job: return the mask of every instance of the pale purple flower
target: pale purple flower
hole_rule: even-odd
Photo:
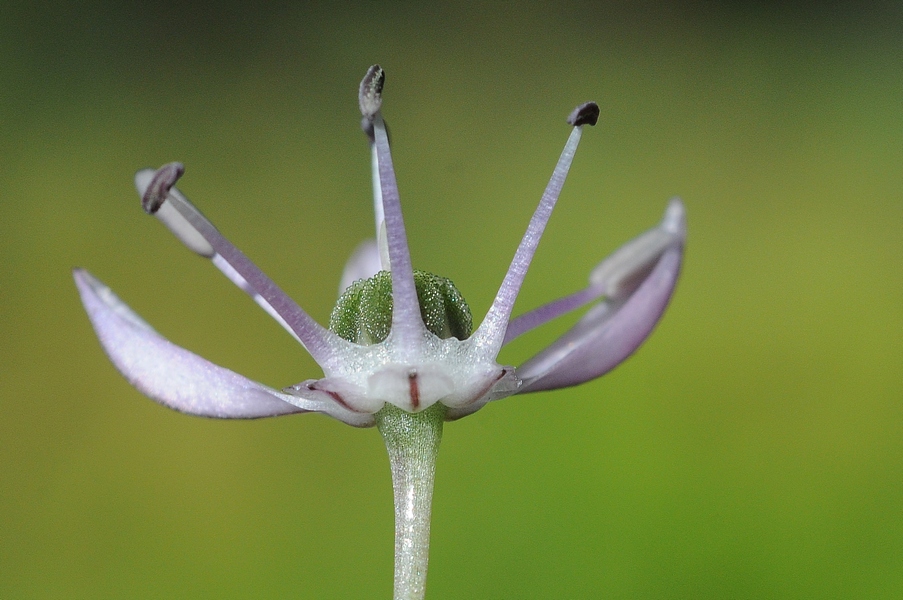
[[[632,354],[650,333],[670,300],[680,269],[686,231],[683,204],[672,199],[660,224],[624,245],[591,270],[588,287],[511,320],[512,309],[544,229],[559,196],[585,125],[595,125],[600,112],[595,102],[581,105],[567,118],[573,128],[555,170],[486,317],[471,335],[461,334],[463,322],[470,333],[470,313],[452,285],[431,296],[412,268],[386,129],[380,110],[384,73],[374,65],[361,83],[359,97],[364,129],[371,141],[376,238],[359,246],[343,272],[341,289],[352,288],[339,299],[331,331],[318,324],[221,234],[174,186],[184,171],[179,162],[136,173],[136,184],[145,210],[162,221],[188,248],[211,261],[234,283],[248,294],[300,343],[322,368],[325,376],[277,390],[213,364],[163,338],[90,273],[76,268],[74,277],[90,319],[110,360],[136,388],[160,403],[185,413],[218,418],[256,418],[302,412],[322,412],[354,426],[378,426],[389,452],[395,498],[396,536],[395,599],[420,600],[424,597],[428,558],[430,510],[435,464],[443,421],[467,416],[491,401],[519,393],[578,385],[606,373]],[[591,304],[583,318],[556,341],[516,368],[497,363],[498,352],[512,339],[559,316]],[[384,296],[355,295],[372,282]],[[343,329],[347,323],[367,324],[353,336]],[[423,307],[417,298],[426,293]]]
[[[256,418],[304,412],[321,412],[354,426],[373,426],[375,413],[388,403],[410,412],[419,412],[438,402],[448,406],[446,418],[455,419],[475,412],[489,402],[515,394],[573,386],[603,375],[631,355],[650,333],[668,304],[678,278],[686,233],[684,207],[678,198],[671,201],[660,224],[622,246],[592,270],[587,287],[512,320],[514,303],[551,212],[558,198],[585,125],[595,125],[600,110],[593,102],[579,106],[567,119],[573,128],[547,187],[487,315],[468,339],[441,339],[426,329],[421,318],[387,135],[381,113],[382,70],[374,66],[361,85],[360,101],[366,130],[372,141],[377,240],[361,245],[346,266],[342,287],[383,269],[391,272],[393,307],[390,335],[382,342],[366,346],[348,342],[316,322],[228,240],[173,186],[184,170],[178,163],[136,173],[136,185],[146,211],[158,217],[189,249],[208,258],[303,345],[323,370],[324,375],[280,390],[252,381],[169,342],[138,316],[107,287],[83,269],[73,273],[85,307],[103,347],[118,370],[139,390],[157,402],[186,413],[215,418]],[[496,362],[502,346],[517,336],[566,313],[593,303],[584,317],[556,341],[516,368]]]

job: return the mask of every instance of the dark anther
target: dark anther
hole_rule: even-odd
[[[176,182],[184,173],[184,166],[178,162],[172,162],[161,167],[155,172],[151,181],[142,198],[142,207],[148,214],[152,214],[156,213],[165,201],[170,190]]]
[[[577,106],[568,117],[567,121],[570,125],[575,126],[589,125],[593,126],[597,123],[600,112],[599,106],[594,102],[588,102]]]

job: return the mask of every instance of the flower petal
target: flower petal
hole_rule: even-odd
[[[609,299],[592,308],[577,324],[551,345],[518,368],[517,374],[525,382],[520,392],[547,390],[577,385],[600,376],[614,368],[633,353],[649,335],[665,310],[675,287],[681,266],[685,234],[685,217],[682,203],[677,198],[670,203],[661,226],[633,240],[617,251],[594,271],[591,278],[596,286],[610,284]],[[657,235],[649,235],[659,232],[671,236],[671,244],[656,244]],[[656,261],[649,261],[650,252],[655,251]]]
[[[184,413],[214,418],[256,418],[319,410],[319,406],[313,403],[308,406],[296,406],[297,399],[250,380],[227,369],[218,366],[170,342],[158,334],[107,287],[85,270],[75,269],[73,275],[85,308],[104,349],[117,369],[139,390],[157,402]]]

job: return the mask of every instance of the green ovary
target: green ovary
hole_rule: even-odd
[[[381,271],[370,278],[354,282],[340,297],[331,315],[329,328],[342,338],[363,345],[377,344],[385,340],[391,329],[393,304],[391,274],[386,271]],[[470,309],[461,294],[450,280],[422,271],[414,270],[414,281],[423,320],[427,329],[437,337],[465,339],[471,334],[473,325]]]

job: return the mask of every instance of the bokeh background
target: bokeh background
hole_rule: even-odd
[[[8,3],[0,15],[0,598],[389,598],[392,584],[392,502],[387,461],[379,434],[313,415],[249,422],[219,422],[183,416],[147,401],[112,369],[95,339],[71,281],[72,266],[88,267],[169,339],[248,376],[280,388],[320,373],[305,352],[206,262],[189,253],[141,210],[131,182],[135,169],[181,159],[188,170],[180,186],[223,231],[321,322],[328,320],[343,262],[358,242],[371,234],[369,154],[358,125],[357,82],[376,61],[388,71],[384,113],[392,128],[394,153],[415,266],[451,277],[483,317],[569,132],[563,119],[576,104],[594,98],[603,106],[600,125],[588,131],[519,302],[519,312],[582,286],[592,265],[622,242],[657,222],[669,197],[680,194],[688,207],[690,234],[683,278],[663,322],[640,352],[610,375],[576,389],[511,398],[447,427],[438,466],[428,598],[901,598],[903,589],[903,16],[900,3],[451,3],[197,4],[146,2]],[[516,365],[567,326],[567,321],[512,344],[502,358]]]

